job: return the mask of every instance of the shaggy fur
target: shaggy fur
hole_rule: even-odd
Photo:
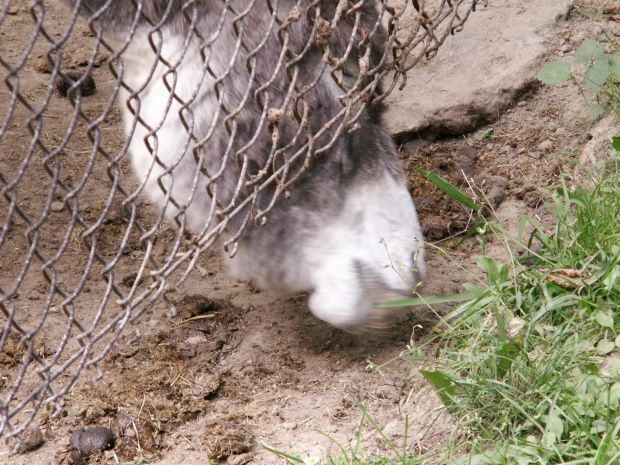
[[[122,78],[125,86],[120,96],[133,168],[146,194],[193,233],[205,232],[214,195],[220,209],[231,211],[260,184],[246,184],[254,175],[266,179],[343,108],[339,97],[345,93],[322,62],[325,46],[336,59],[351,50],[344,67],[353,83],[360,68],[357,61],[366,51],[357,49],[362,36],[371,34],[370,66],[376,65],[384,54],[385,31],[378,26],[374,1],[362,1],[360,32],[352,39],[354,18],[342,17],[331,35],[319,40],[312,30],[319,6],[321,19],[330,23],[336,13],[337,1],[247,0],[168,0],[85,0],[80,3],[67,0],[96,26],[105,29],[104,39],[120,52]],[[311,292],[309,304],[314,314],[336,326],[350,330],[379,325],[391,315],[372,307],[372,301],[406,297],[425,276],[421,231],[391,137],[381,125],[377,111],[366,109],[359,120],[359,129],[339,136],[328,151],[290,163],[288,178],[299,172],[301,176],[276,202],[263,226],[250,220],[240,240],[237,255],[229,261],[232,273],[241,278],[251,280],[263,288]],[[266,118],[267,108],[282,107],[294,75],[297,80],[294,94],[304,89],[304,98],[287,104],[287,110],[274,127]],[[285,21],[298,2],[301,14],[282,32],[267,5],[277,5],[279,21]],[[262,210],[279,194],[274,183],[261,191],[256,206]],[[284,39],[289,41],[285,63],[302,54],[298,64],[276,70]],[[311,141],[316,151],[332,140],[336,126]],[[245,214],[256,214],[249,210],[229,221],[228,238],[241,227]],[[309,115],[303,127],[291,115],[292,104],[300,115]],[[272,137],[275,131],[280,135],[276,144]],[[397,271],[383,267],[391,263]]]

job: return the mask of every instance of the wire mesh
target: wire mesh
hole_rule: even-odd
[[[395,88],[407,85],[407,72],[420,61],[432,58],[448,35],[460,30],[479,0],[398,1],[242,0],[97,1],[79,2],[5,0],[0,15],[0,65],[4,90],[0,105],[3,116],[0,128],[0,309],[3,321],[0,342],[0,434],[17,439],[42,408],[58,416],[69,392],[80,375],[103,376],[100,363],[125,329],[147,309],[182,286],[204,252],[219,243],[232,255],[246,228],[269,221],[269,214],[316,157],[327,156],[343,135],[359,129],[359,122]],[[316,96],[327,85],[338,90],[339,106],[318,109]],[[125,60],[130,56],[144,60],[139,74],[127,74]],[[129,153],[148,154],[132,164]],[[159,210],[145,199],[144,193],[158,200]],[[156,106],[144,96],[157,91]],[[210,125],[197,125],[207,111]],[[174,181],[185,186],[180,194],[173,189]],[[252,154],[258,150],[266,156],[258,161]]]

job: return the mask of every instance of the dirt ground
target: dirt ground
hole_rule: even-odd
[[[90,463],[116,463],[145,457],[158,464],[205,464],[208,456],[229,464],[281,464],[286,462],[258,445],[262,443],[289,453],[321,459],[340,452],[334,441],[344,446],[356,440],[362,412],[353,399],[363,405],[387,437],[397,444],[402,443],[406,417],[410,452],[429,450],[453,433],[454,423],[439,413],[440,403],[415,372],[420,366],[395,357],[408,349],[411,339],[425,338],[444,308],[415,308],[390,329],[357,336],[332,328],[310,315],[306,295],[282,296],[263,292],[228,277],[217,250],[202,256],[198,269],[171,298],[178,312],[172,317],[168,303],[160,302],[127,327],[102,363],[103,379],[94,381],[95,369],[87,368],[66,396],[61,416],[53,419],[43,408],[35,418],[46,440],[37,450],[14,456],[9,454],[11,443],[0,445],[0,463],[23,464],[69,463],[72,431],[95,426],[109,427],[117,437],[114,450],[91,458]],[[462,292],[461,282],[470,281],[481,248],[471,239],[454,251],[459,234],[477,218],[448,199],[410,166],[431,169],[465,190],[471,178],[488,194],[499,219],[513,232],[524,212],[545,219],[544,202],[562,170],[573,170],[569,162],[591,138],[583,99],[571,84],[530,88],[495,122],[463,136],[416,137],[400,146],[402,157],[427,241],[450,250],[450,259],[429,249],[425,296]],[[49,258],[62,248],[67,250],[54,265],[59,280],[68,291],[79,286],[89,250],[75,238],[81,231],[67,230],[69,212],[56,204],[65,192],[48,193],[51,182],[43,164],[26,171],[19,187],[20,207],[35,219],[51,208],[52,215],[40,232],[39,249]],[[35,268],[19,278],[29,246],[23,233],[27,223],[18,218],[0,258],[0,288],[6,291],[19,283],[19,323],[34,329],[49,293],[49,285]],[[68,128],[72,106],[60,95],[51,92],[40,41],[15,85],[34,102],[51,101],[41,128],[37,128],[51,147],[60,144]],[[547,38],[551,60],[570,55],[584,36],[600,37],[600,26],[620,32],[614,15],[601,16],[595,25],[576,11]],[[0,142],[0,170],[8,180],[16,176],[32,134],[22,131],[30,112],[17,105],[5,136]],[[15,2],[0,32],[0,58],[17,64],[33,22],[25,2]],[[81,194],[79,213],[87,223],[98,220],[108,194],[105,162],[95,167]],[[79,184],[89,165],[89,140],[80,130],[61,156],[60,176],[70,186]],[[54,356],[68,321],[55,301],[40,338],[34,341],[34,350],[43,357]],[[88,326],[102,302],[107,283],[97,277],[102,265],[95,265],[76,304],[80,317]],[[112,260],[129,220],[121,209],[111,210],[102,225],[99,250]],[[3,399],[15,380],[25,351],[10,337],[0,358],[0,395]],[[115,270],[117,284],[127,290],[134,284],[141,253],[138,235],[133,234]],[[93,96],[84,98],[85,112],[94,117],[104,110],[114,83],[104,65],[92,72],[97,88]],[[104,123],[106,147],[114,154],[124,146],[118,109],[114,109]],[[90,39],[85,28],[64,55],[69,68],[79,71],[89,59],[79,45]],[[377,432],[367,425],[361,433],[364,450],[388,452]],[[175,237],[175,227],[166,224],[159,232],[156,253],[164,257]],[[47,20],[63,25],[63,8],[48,4]],[[488,254],[501,258],[501,246],[490,239]],[[0,220],[4,225],[9,201],[0,199]],[[140,218],[148,223],[156,214],[145,205]],[[379,365],[395,359],[378,373],[368,369],[369,362]],[[0,113],[6,114],[11,107],[5,91]],[[39,381],[30,373],[23,382],[24,387]],[[130,174],[126,162],[119,167]],[[101,317],[105,324],[114,314]]]

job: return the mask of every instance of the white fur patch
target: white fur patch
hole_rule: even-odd
[[[209,217],[209,208],[211,201],[205,189],[207,178],[198,172],[193,153],[195,145],[179,116],[182,105],[167,87],[163,77],[171,70],[159,60],[145,35],[137,34],[122,55],[124,67],[123,81],[134,91],[139,91],[137,99],[130,99],[131,95],[125,88],[121,91],[120,100],[124,118],[126,135],[130,142],[132,167],[139,181],[145,182],[144,192],[158,206],[166,205],[166,216],[172,220],[179,210],[167,198],[168,194],[181,208],[187,207],[187,228],[194,232],[200,231]],[[164,28],[161,40],[161,57],[176,68],[176,77],[170,73],[165,79],[177,98],[184,102],[189,102],[193,94],[198,91],[197,103],[203,100],[207,94],[213,93],[213,78],[206,75],[198,89],[203,72],[201,68],[202,61],[195,47],[191,45],[183,57],[183,38],[167,33]],[[191,104],[190,110],[183,113],[188,123],[192,122],[192,112],[201,112],[206,121],[211,122],[216,108],[201,104]],[[154,34],[153,41],[160,42]],[[133,107],[136,115],[127,106]],[[141,121],[135,122],[137,116]]]
[[[424,252],[422,248],[422,234],[411,197],[404,185],[386,173],[382,179],[359,187],[349,192],[341,215],[317,233],[304,249],[304,263],[307,268],[307,284],[314,292],[310,299],[310,308],[316,316],[335,326],[348,329],[383,320],[384,310],[374,309],[371,304],[376,301],[401,299],[412,295],[414,287],[425,278]]]

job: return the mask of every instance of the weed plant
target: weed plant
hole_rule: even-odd
[[[477,262],[488,278],[485,287],[466,286],[476,297],[456,308],[445,320],[448,329],[439,337],[435,370],[420,372],[433,387],[457,424],[452,444],[446,451],[449,462],[480,464],[620,464],[620,361],[614,357],[620,346],[620,193],[620,170],[617,156],[611,164],[595,173],[586,171],[581,182],[570,189],[564,179],[547,206],[556,223],[547,228],[530,218],[523,218],[518,237],[514,238],[497,223],[489,220],[485,227],[504,244],[510,258],[509,266],[482,256]],[[527,222],[533,231],[524,245],[521,240]],[[520,258],[512,251],[521,246],[529,253]]]
[[[550,63],[541,70],[538,75],[539,79],[546,84],[553,85],[572,80],[588,104],[588,108],[593,119],[599,118],[608,108],[620,117],[620,46],[605,32],[607,43],[586,38],[575,52],[573,62],[561,60]],[[594,96],[592,104],[587,95],[589,89]],[[584,72],[579,71],[585,68]]]

